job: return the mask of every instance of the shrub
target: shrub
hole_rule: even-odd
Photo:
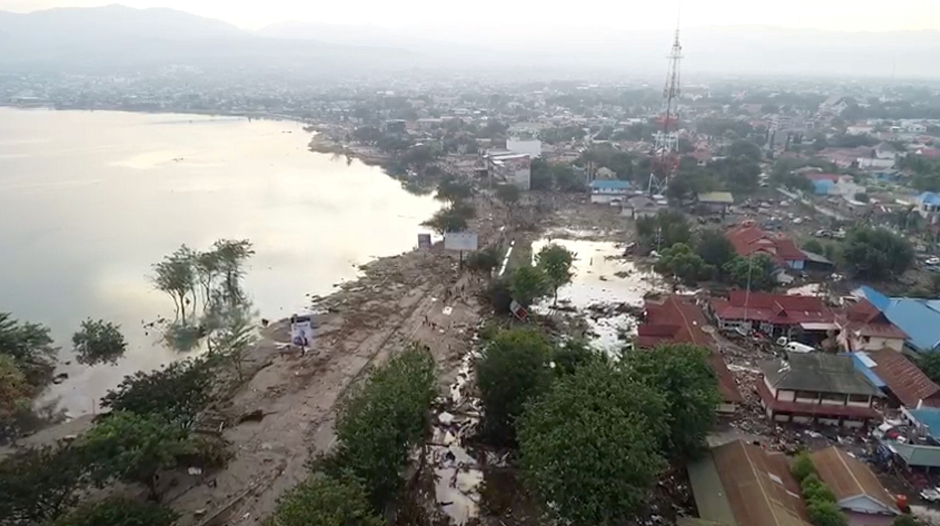
[[[805,452],[797,455],[794,460],[791,466],[791,472],[798,482],[802,483],[808,476],[816,474],[816,470],[811,457]]]
[[[801,491],[805,500],[808,502],[812,501],[819,502],[829,502],[836,503],[835,497],[831,490],[823,483],[819,479],[814,473],[804,478],[801,484]]]
[[[808,503],[807,510],[807,515],[814,526],[847,526],[848,522],[846,516],[834,502],[821,502],[815,501]]]

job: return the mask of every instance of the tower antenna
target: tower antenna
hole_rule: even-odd
[[[664,89],[661,116],[661,127],[654,136],[654,144],[648,190],[650,195],[663,194],[676,170],[679,162],[678,141],[679,118],[678,113],[679,101],[681,93],[681,77],[680,62],[683,57],[680,39],[680,10],[671,51],[668,57],[669,65]]]

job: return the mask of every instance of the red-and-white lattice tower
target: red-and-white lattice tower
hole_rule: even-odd
[[[651,171],[648,190],[651,195],[663,194],[671,178],[677,169],[679,164],[678,137],[679,120],[678,113],[679,100],[681,92],[680,62],[682,58],[682,48],[679,38],[679,27],[675,32],[675,37],[671,52],[668,56],[669,67],[663,94],[663,107],[659,120],[660,128],[654,136],[654,147],[652,153]]]

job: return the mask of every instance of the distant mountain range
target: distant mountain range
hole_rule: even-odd
[[[567,28],[520,24],[481,27],[421,26],[393,29],[370,26],[345,26],[284,22],[251,32],[221,21],[168,9],[136,9],[114,5],[96,8],[64,8],[21,14],[0,11],[0,71],[53,71],[114,72],[170,65],[192,65],[206,70],[245,69],[317,76],[345,72],[369,72],[417,68],[471,71],[479,74],[542,70],[558,76],[586,71],[655,78],[665,73],[665,58],[673,39],[670,31],[617,31],[607,27]],[[853,78],[866,77],[940,77],[933,63],[940,54],[940,31],[865,33],[844,33],[751,26],[687,28],[682,31],[685,58],[682,71],[689,74],[804,75]]]
[[[170,9],[136,9],[117,5],[95,8],[61,8],[22,14],[0,11],[0,71],[58,71],[111,73],[173,65],[191,65],[207,70],[248,69],[263,71],[294,71],[307,76],[376,67],[395,67],[409,60],[411,53],[392,49],[369,49],[353,46],[337,46],[309,40],[296,40],[259,36],[224,22]]]

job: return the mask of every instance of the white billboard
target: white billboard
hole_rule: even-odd
[[[313,339],[313,330],[311,316],[294,316],[291,320],[291,343],[298,348],[303,348],[308,347]]]
[[[478,248],[478,237],[476,232],[452,232],[444,234],[444,245],[446,250],[465,251],[476,251]]]

